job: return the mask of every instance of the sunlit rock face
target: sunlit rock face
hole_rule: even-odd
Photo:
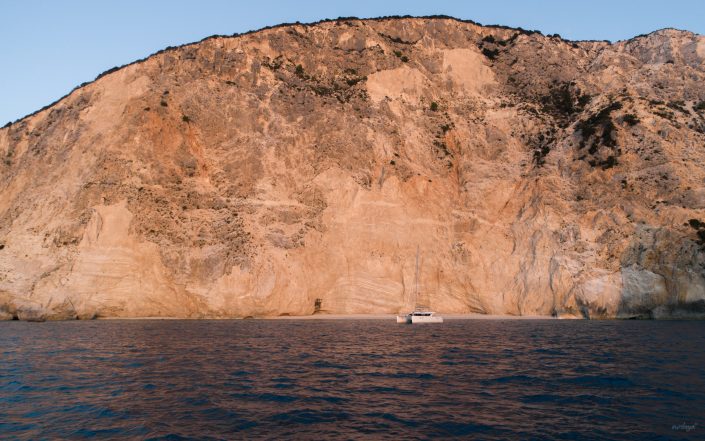
[[[414,306],[416,248],[420,250],[419,292],[438,312],[583,317],[702,317],[705,313],[705,38],[685,31],[664,30],[623,42],[574,42],[508,28],[484,27],[451,19],[342,20],[280,27],[233,37],[217,37],[157,54],[99,78],[53,105],[0,130],[0,318],[51,319],[156,316],[191,317],[237,317],[311,314],[319,298],[321,311],[331,313],[393,313]]]

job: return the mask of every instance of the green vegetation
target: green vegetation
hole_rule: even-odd
[[[317,95],[335,98],[341,103],[347,103],[354,98],[358,98],[364,101],[367,97],[365,89],[354,88],[355,85],[368,80],[367,76],[350,76],[354,74],[357,75],[356,69],[344,69],[345,75],[338,75],[334,78],[329,80],[318,78],[314,76],[310,76],[303,73],[299,76],[307,82],[305,87]]]
[[[676,101],[671,101],[666,104],[669,108],[673,109],[685,114],[689,114],[690,113],[685,107],[685,102],[683,101],[678,100]]]
[[[302,65],[300,64],[298,64],[295,69],[295,73],[298,77],[303,78],[305,75],[304,69]]]
[[[551,86],[549,94],[542,97],[540,99],[544,111],[560,117],[568,117],[582,110],[591,99],[590,95],[583,94],[579,88],[575,87],[575,83],[571,82],[559,82],[555,81]]]
[[[114,67],[109,69],[99,74],[95,79],[96,80],[97,80],[111,73],[115,72],[121,68],[117,66]]]
[[[617,160],[615,156],[614,155],[610,155],[606,160],[601,163],[602,169],[605,170],[611,168],[617,164]]]
[[[446,158],[444,157],[452,156],[452,154],[448,147],[444,142],[438,141],[437,140],[433,142],[433,144],[436,149],[438,156],[439,159]]]
[[[701,229],[697,231],[698,241],[696,242],[700,245],[705,245],[705,230]]]
[[[696,219],[691,219],[687,222],[693,229],[697,230],[696,233],[698,237],[697,243],[702,246],[705,245],[705,223],[700,221]]]
[[[398,37],[394,37],[383,33],[378,33],[378,35],[379,35],[390,40],[390,41],[399,44],[412,45],[416,42],[406,41]]]
[[[492,49],[492,50],[485,48],[483,48],[482,52],[485,56],[491,60],[495,60],[499,54],[499,50],[497,49]]]
[[[399,59],[403,62],[408,62],[409,60],[409,58],[400,51],[398,50],[394,50],[393,52],[396,57],[401,58]]]
[[[694,105],[694,110],[698,112],[703,111],[705,111],[705,100],[704,100]]]
[[[161,100],[160,103],[161,106],[163,107],[167,107],[168,105],[168,104],[165,100]]]
[[[496,41],[493,35],[487,35],[481,40],[484,42],[493,43],[497,42]]]
[[[346,79],[346,83],[350,86],[354,86],[355,85],[361,81],[363,81],[367,80],[367,77],[365,75],[364,77],[352,78]]]
[[[578,98],[578,104],[581,108],[586,106],[592,99],[592,97],[590,95],[586,94],[580,95],[579,93]]]
[[[545,158],[550,152],[556,141],[555,134],[555,129],[551,129],[543,133],[541,133],[532,140],[532,145],[534,145],[533,160],[536,167],[542,167],[545,163]]]
[[[550,146],[548,145],[544,145],[539,149],[534,151],[534,161],[537,167],[542,167],[545,163],[545,158],[550,152]]]
[[[322,96],[329,96],[334,95],[335,91],[331,88],[320,85],[314,85],[310,86],[311,90],[317,95]]]
[[[430,110],[435,112],[436,111],[438,110],[439,106],[437,102],[432,102],[430,106]]]
[[[582,133],[581,148],[584,147],[587,140],[596,134],[597,130],[601,128],[602,134],[601,139],[603,144],[607,146],[614,146],[615,143],[611,135],[616,128],[610,116],[612,112],[622,108],[622,104],[618,102],[613,102],[586,120],[581,121],[576,124],[576,129]],[[591,149],[590,153],[594,153],[598,148],[596,139]]]
[[[676,118],[675,117],[674,113],[669,111],[657,109],[653,113],[662,118],[672,121]]]
[[[281,55],[270,61],[267,57],[264,62],[262,64],[266,67],[273,71],[275,71],[279,69],[282,65],[284,60],[282,56]]]
[[[625,114],[623,117],[623,121],[630,126],[634,126],[638,124],[640,121],[638,117],[636,115],[632,114]]]
[[[182,121],[188,123],[190,122],[190,118],[188,116],[184,115],[182,115]]]
[[[587,142],[592,139],[588,152],[591,155],[595,155],[602,146],[607,147],[611,149],[611,155],[606,159],[602,160],[593,156],[588,162],[592,167],[600,166],[604,169],[608,169],[613,167],[618,164],[617,159],[622,150],[618,149],[614,134],[616,131],[616,127],[611,117],[611,113],[622,108],[621,102],[612,102],[590,117],[586,120],[579,121],[576,125],[576,130],[581,132],[582,137],[580,144],[580,149],[586,147]],[[581,159],[585,159],[584,155]]]

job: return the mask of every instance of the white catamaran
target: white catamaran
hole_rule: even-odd
[[[431,323],[442,323],[444,319],[440,316],[434,314],[436,313],[431,311],[427,303],[419,303],[418,277],[419,273],[419,248],[417,245],[416,262],[414,299],[415,301],[415,306],[414,311],[402,316],[397,315],[396,319],[398,323],[414,324]]]

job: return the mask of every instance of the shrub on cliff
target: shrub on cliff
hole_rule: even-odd
[[[697,219],[690,219],[688,222],[691,227],[695,229],[698,229],[705,228],[705,223],[702,222]]]
[[[499,54],[499,50],[495,49],[491,50],[486,48],[483,48],[482,52],[485,56],[491,60],[495,60]]]
[[[396,50],[393,51],[393,52],[396,57],[401,58],[399,59],[403,62],[408,62],[409,60],[409,58],[400,51]]]
[[[632,114],[627,114],[623,116],[623,121],[630,126],[633,126],[639,123],[640,121],[636,115]]]
[[[300,64],[298,64],[295,69],[295,73],[298,77],[303,78],[305,75],[304,69],[302,65]]]
[[[114,67],[109,69],[103,72],[96,76],[95,80],[97,80],[111,73],[115,72],[121,68],[117,66]]]
[[[617,164],[617,160],[615,156],[611,155],[609,157],[600,164],[603,170],[606,170],[613,167]]]
[[[614,144],[612,137],[612,133],[615,129],[615,127],[610,116],[612,112],[622,108],[622,104],[618,102],[613,102],[605,107],[595,114],[590,117],[586,120],[581,121],[576,124],[576,129],[582,133],[581,147],[585,147],[585,142],[596,133],[600,127],[602,130],[602,140],[604,144],[610,146]]]
[[[497,42],[496,41],[493,35],[487,35],[481,40],[484,42],[493,43]]]
[[[681,100],[677,100],[675,101],[671,101],[667,103],[666,102],[666,106],[670,108],[678,111],[686,115],[690,113],[685,107],[685,102]]]
[[[350,86],[353,86],[362,81],[366,81],[368,77],[364,76],[363,77],[353,78],[346,79],[346,83]]]

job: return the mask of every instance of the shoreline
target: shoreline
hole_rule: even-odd
[[[286,320],[300,320],[304,321],[315,320],[395,320],[397,314],[315,314],[313,315],[295,315],[273,316],[231,317],[201,317],[197,318],[181,317],[166,317],[162,316],[146,317],[99,317],[94,320],[191,320],[195,321],[200,320],[265,320],[269,321]],[[444,320],[556,320],[556,317],[535,315],[527,316],[501,315],[494,314],[494,315],[474,313],[467,314],[440,314]]]
[[[304,316],[285,316],[263,317],[256,319],[273,320],[364,320],[385,319],[394,320],[398,314],[315,314]],[[467,314],[438,314],[445,320],[501,320],[505,319],[516,320],[544,320],[548,319],[552,320],[556,317],[546,316],[525,316],[503,315],[494,315],[473,313]]]
[[[309,315],[250,316],[238,317],[217,317],[211,316],[189,317],[167,316],[148,316],[134,317],[124,316],[77,318],[43,316],[27,318],[0,318],[0,322],[4,321],[37,322],[72,321],[124,321],[147,320],[156,321],[163,320],[212,321],[237,320],[278,321],[299,321],[346,320],[384,320],[395,321],[398,314],[334,314],[321,313]],[[527,315],[521,316],[513,315],[470,313],[460,314],[447,314],[437,313],[446,321],[475,320],[557,320],[624,321],[628,320],[667,321],[674,320],[678,321],[705,320],[705,315],[696,314],[692,315],[680,315],[652,317],[642,315],[628,316],[586,318],[567,314],[562,316],[538,315]]]

